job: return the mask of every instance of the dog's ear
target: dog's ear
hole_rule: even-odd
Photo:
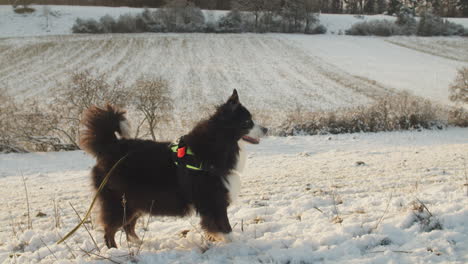
[[[240,103],[237,91],[238,90],[234,89],[232,94],[228,100],[227,103],[229,104],[236,105],[240,104]]]

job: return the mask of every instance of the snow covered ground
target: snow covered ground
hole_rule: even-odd
[[[185,218],[152,217],[146,234],[143,228],[149,219],[143,216],[137,226],[137,233],[146,236],[140,254],[128,257],[138,251],[138,246],[126,244],[125,236],[115,235],[121,248],[109,250],[104,247],[101,228],[95,223],[96,215],[88,226],[101,252],[94,250],[89,256],[84,252],[94,249],[92,240],[83,227],[65,244],[55,245],[56,241],[78,223],[78,219],[68,203],[73,204],[82,215],[91,201],[89,171],[94,161],[82,152],[14,154],[0,154],[0,199],[3,209],[0,213],[0,263],[99,263],[103,256],[121,264],[137,259],[142,263],[466,263],[468,259],[468,206],[466,166],[468,156],[467,129],[452,128],[443,131],[401,132],[304,137],[267,138],[260,145],[249,147],[248,166],[242,178],[242,191],[238,203],[230,207],[229,214],[234,231],[234,243],[207,243],[200,234],[197,216]],[[32,217],[32,229],[27,231],[26,202],[21,174],[26,178]],[[56,228],[56,215],[54,211],[54,200],[58,207],[60,227]],[[433,216],[428,214],[418,201],[422,202]],[[185,237],[181,233],[185,230],[189,230]]]

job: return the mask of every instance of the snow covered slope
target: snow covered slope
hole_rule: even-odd
[[[217,103],[235,88],[239,89],[245,103],[258,109],[271,109],[271,105],[280,105],[282,111],[300,108],[307,110],[331,109],[370,103],[375,97],[399,91],[406,90],[442,103],[448,103],[448,88],[455,76],[457,69],[468,64],[468,60],[463,52],[468,53],[468,38],[452,38],[442,42],[440,38],[383,38],[323,35],[317,36],[277,34],[112,34],[108,35],[75,35],[0,39],[0,82],[14,94],[22,97],[45,96],[50,89],[68,78],[70,73],[78,70],[93,69],[106,73],[110,79],[121,78],[130,86],[138,77],[152,75],[161,76],[169,81],[173,99],[182,103],[177,106],[182,111],[193,111],[195,105]],[[426,43],[426,48],[413,40]],[[448,46],[447,42],[452,43],[455,47]]]
[[[230,207],[229,214],[234,231],[235,240],[231,243],[209,243],[202,238],[196,216],[183,219],[163,217],[151,218],[148,232],[143,231],[148,218],[144,216],[137,226],[137,233],[146,237],[140,253],[132,258],[128,255],[138,251],[137,246],[127,244],[124,236],[116,235],[120,248],[109,250],[104,247],[101,229],[96,224],[96,214],[88,226],[101,251],[94,250],[89,256],[82,250],[93,250],[93,242],[83,227],[64,245],[55,245],[56,241],[79,222],[69,203],[73,204],[82,215],[91,201],[90,181],[88,175],[93,160],[82,152],[15,154],[0,155],[0,202],[3,206],[0,216],[0,263],[99,263],[103,256],[123,264],[137,258],[142,263],[386,263],[466,263],[468,259],[468,219],[466,166],[468,149],[467,139],[468,129],[450,129],[442,131],[404,132],[305,137],[267,138],[259,146],[250,146],[247,168],[242,178],[242,190],[238,203]],[[25,176],[28,189],[33,230],[25,230],[27,221],[25,195],[21,174]],[[54,200],[58,206],[60,227],[55,228]],[[429,215],[419,201],[423,203],[433,216]],[[185,237],[180,234],[185,230],[189,230]]]
[[[0,83],[15,95],[25,97],[44,96],[50,88],[65,80],[71,72],[86,69],[94,69],[107,73],[110,79],[122,78],[129,85],[142,75],[158,75],[170,81],[173,99],[182,103],[176,107],[182,112],[193,111],[195,105],[216,103],[234,88],[239,89],[244,96],[244,102],[259,110],[270,109],[272,105],[279,105],[282,112],[299,108],[307,110],[322,110],[366,104],[376,97],[397,91],[406,90],[442,103],[448,103],[448,87],[454,78],[457,69],[468,64],[468,38],[413,38],[401,37],[386,38],[327,35],[313,36],[281,34],[116,34],[92,36],[88,35],[69,35],[71,26],[77,17],[97,18],[105,14],[116,16],[125,13],[137,13],[142,9],[127,8],[51,6],[50,28],[46,30],[40,6],[35,6],[37,12],[31,15],[14,14],[10,6],[0,6],[0,35],[8,38],[0,38]],[[337,15],[321,14],[322,22],[335,34],[348,28],[352,23],[363,20],[351,15]],[[211,19],[220,15],[222,11],[205,11]],[[368,16],[362,19],[382,19],[386,16]],[[58,35],[54,36],[10,38],[16,36]]]

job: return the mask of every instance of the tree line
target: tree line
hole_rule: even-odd
[[[319,12],[327,13],[346,14],[387,14],[392,15],[398,13],[402,7],[407,7],[411,9],[415,15],[424,12],[430,11],[435,15],[447,17],[456,17],[454,16],[468,17],[468,0],[311,0]],[[46,5],[72,5],[95,6],[110,6],[114,7],[118,6],[141,7],[159,7],[167,5],[172,0],[0,0],[0,4],[17,4],[19,5],[32,3]],[[286,6],[301,4],[310,0],[251,0],[247,1],[237,0],[190,0],[189,2],[202,9],[231,10],[237,8],[239,2],[246,2],[257,9],[269,6],[276,6],[276,8],[282,8]]]

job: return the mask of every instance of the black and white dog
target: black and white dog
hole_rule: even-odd
[[[236,89],[227,102],[217,107],[216,112],[209,118],[198,123],[193,130],[183,137],[183,146],[176,146],[176,158],[170,143],[136,139],[130,139],[128,122],[124,116],[125,112],[109,105],[104,108],[92,107],[85,112],[82,122],[84,129],[81,135],[80,144],[85,151],[96,157],[97,162],[92,171],[93,185],[97,190],[105,176],[120,159],[125,156],[124,160],[115,168],[106,185],[98,195],[100,203],[100,214],[105,233],[104,237],[107,247],[117,247],[114,237],[117,230],[123,227],[129,239],[138,240],[135,230],[137,219],[144,213],[169,216],[186,216],[194,210],[200,215],[202,227],[211,240],[231,241],[231,228],[227,214],[227,207],[240,192],[240,174],[245,164],[245,143],[258,144],[261,137],[266,135],[268,129],[253,123],[251,113],[240,103]],[[192,154],[191,161],[184,162],[182,158],[187,150]],[[190,162],[199,162],[200,166],[195,169],[189,169]]]

